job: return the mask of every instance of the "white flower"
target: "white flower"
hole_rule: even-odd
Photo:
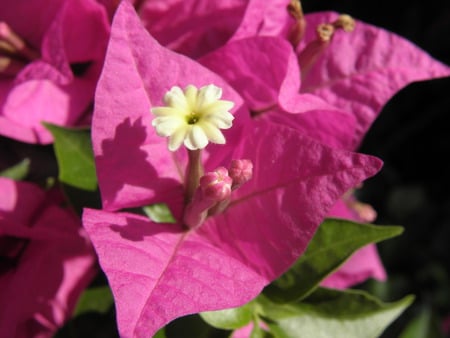
[[[225,144],[225,139],[220,129],[227,129],[231,127],[234,117],[229,111],[234,105],[232,101],[220,100],[222,93],[222,89],[214,85],[210,84],[199,89],[192,85],[188,85],[184,90],[177,86],[172,87],[164,96],[165,107],[155,107],[151,108],[151,112],[156,116],[151,123],[155,128],[158,135],[164,137],[169,137],[168,149],[172,151],[177,150],[183,142],[188,149],[193,150],[205,148],[209,141],[218,144]]]

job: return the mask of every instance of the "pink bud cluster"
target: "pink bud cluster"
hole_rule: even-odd
[[[233,160],[228,170],[224,167],[220,167],[213,171],[205,174],[200,178],[199,183],[192,200],[187,206],[184,215],[184,223],[191,229],[199,227],[204,221],[209,214],[216,214],[225,210],[230,200],[232,190],[236,189],[246,182],[251,179],[253,167],[251,160],[239,159],[241,160]]]

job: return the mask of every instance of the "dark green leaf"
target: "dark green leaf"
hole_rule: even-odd
[[[290,302],[301,299],[311,293],[318,286],[321,281],[337,269],[358,249],[370,243],[374,243],[402,234],[403,228],[396,226],[377,226],[365,224],[361,224],[341,219],[327,219],[319,228],[310,243],[306,251],[289,270],[278,279],[264,289],[264,293],[274,301],[281,302]]]
[[[237,308],[214,311],[200,313],[201,318],[207,322],[211,326],[222,329],[236,329],[244,326],[250,323],[252,319],[253,313],[253,303],[249,303]]]
[[[74,316],[78,316],[87,312],[95,312],[106,313],[110,309],[114,302],[112,294],[108,286],[102,286],[100,287],[90,288],[86,289],[80,297],[77,304],[74,312]]]
[[[209,325],[201,319],[199,315],[190,315],[181,317],[169,323],[165,328],[165,333],[167,338],[183,338],[187,337],[204,338],[228,338],[230,331],[220,330],[213,327]]]
[[[15,165],[0,172],[0,176],[10,178],[14,180],[21,180],[25,179],[29,172],[30,166],[30,159],[26,158],[22,160],[22,161]]]
[[[65,128],[45,123],[44,124],[54,137],[54,147],[58,163],[59,171],[58,178],[69,201],[77,213],[81,214],[83,207],[101,208],[101,201],[99,192],[97,186],[97,180],[94,159],[89,130],[84,128]]]
[[[94,192],[81,189],[68,185],[62,183],[62,188],[70,203],[76,212],[81,215],[83,208],[88,207],[96,209],[101,209],[101,198],[98,189]]]
[[[267,324],[276,337],[287,338],[376,338],[412,303],[413,297],[409,296],[399,301],[391,303],[384,303],[372,296],[362,291],[352,290],[340,291],[319,288],[312,294],[301,302],[286,304],[279,304],[271,302],[266,299],[262,301],[263,307],[263,315],[268,318]]]
[[[95,191],[97,187],[97,182],[94,159],[89,130],[85,129],[65,128],[45,123],[45,127],[51,132],[54,138],[54,146],[59,168],[59,180],[66,185],[83,190]]]
[[[142,208],[145,214],[153,221],[159,223],[176,223],[176,221],[167,205],[163,203],[158,203],[156,204],[145,206]]]
[[[88,337],[103,338],[120,338],[116,326],[115,313],[112,309],[105,314],[97,312],[87,312],[78,316],[73,317],[60,328],[58,330],[52,338],[84,338]]]

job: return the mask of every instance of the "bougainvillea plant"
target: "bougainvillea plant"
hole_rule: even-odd
[[[411,296],[386,304],[357,286],[370,278],[385,281],[388,277],[374,244],[402,233],[402,227],[370,225],[377,217],[375,209],[357,199],[356,190],[382,167],[381,159],[357,152],[364,136],[391,96],[413,81],[449,76],[450,69],[400,36],[335,12],[304,14],[299,0],[170,0],[166,1],[50,0],[45,7],[38,1],[5,5],[0,14],[0,272],[0,332],[11,337],[117,336],[122,337],[299,337],[376,338],[410,305]],[[22,161],[11,167],[11,155]]]
[[[115,296],[121,335],[129,337],[152,334],[169,321],[181,315],[242,305],[258,295],[263,287],[287,269],[303,251],[329,208],[342,193],[378,170],[380,164],[376,159],[326,147],[285,126],[262,120],[253,120],[239,95],[221,78],[193,61],[161,47],[143,28],[131,6],[124,2],[116,13],[103,73],[98,85],[93,125],[93,143],[104,210],[84,210],[83,222],[94,244]],[[118,209],[141,207],[156,203],[166,203],[176,218],[175,224],[158,224],[142,216],[114,211]],[[209,141],[218,144],[206,147]]]

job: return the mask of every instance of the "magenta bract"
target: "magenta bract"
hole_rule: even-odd
[[[250,119],[249,111],[240,95],[221,77],[192,60],[163,48],[144,28],[131,5],[123,1],[116,12],[104,68],[97,90],[92,130],[97,169],[104,210],[84,209],[83,223],[94,245],[115,297],[119,330],[122,337],[149,337],[165,324],[181,315],[242,305],[258,295],[262,288],[285,271],[303,252],[318,226],[340,195],[378,170],[382,163],[376,158],[327,147],[292,128],[266,119]],[[207,146],[204,153],[205,171],[211,171],[220,166],[228,167],[233,159],[248,159],[253,165],[252,178],[233,193],[229,207],[222,213],[208,217],[202,225],[194,230],[188,230],[181,221],[184,207],[183,183],[186,161],[186,148],[171,154],[167,149],[167,141],[157,135],[151,125],[150,107],[161,105],[165,92],[175,85],[183,87],[189,84],[200,86],[212,83],[222,88],[224,99],[234,101],[234,126],[224,132],[228,144]],[[142,216],[116,210],[143,206],[152,203],[166,203],[178,221],[174,224],[157,224]]]
[[[355,28],[353,32],[336,31],[330,43],[318,56],[307,71],[302,73],[301,92],[315,94],[337,108],[353,114],[357,121],[354,147],[359,145],[364,135],[389,99],[398,91],[412,82],[450,76],[450,67],[434,59],[430,55],[402,37],[377,27],[356,20]],[[276,36],[288,39],[289,27],[294,24],[293,18],[289,16],[286,7],[290,0],[271,1],[250,0],[243,21],[231,40],[236,40],[257,36]],[[306,31],[296,51],[299,56],[306,46],[316,39],[316,29],[319,24],[334,22],[339,14],[332,12],[320,12],[305,15]]]
[[[89,112],[89,106],[92,102],[95,87],[103,60],[109,31],[106,10],[94,0],[57,1],[51,0],[44,7],[40,1],[30,1],[22,5],[15,4],[2,7],[0,22],[8,27],[26,44],[31,52],[25,57],[20,49],[6,55],[14,66],[12,70],[0,70],[0,134],[12,138],[25,142],[46,144],[52,142],[52,137],[41,123],[46,122],[64,126],[72,126],[82,123]],[[0,47],[0,55],[4,54]]]

